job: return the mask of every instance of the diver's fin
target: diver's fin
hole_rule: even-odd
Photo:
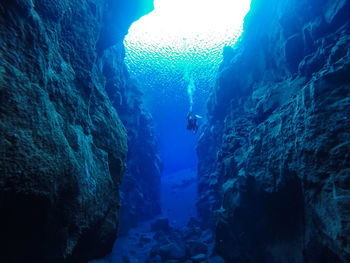
[[[196,119],[197,118],[201,119],[204,118],[199,115],[195,115]]]

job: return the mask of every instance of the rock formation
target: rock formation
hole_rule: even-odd
[[[350,99],[350,2],[345,0],[311,1],[284,0],[280,1],[252,0],[251,10],[245,20],[244,31],[240,42],[233,51],[227,50],[215,87],[208,100],[208,123],[200,137],[198,148],[199,162],[199,196],[198,209],[207,226],[215,219],[216,251],[229,262],[318,262],[350,262]]]
[[[101,59],[106,49],[122,40],[131,22],[140,15],[140,9],[144,12],[151,10],[141,6],[142,2],[151,5],[152,1],[90,0],[5,0],[0,2],[0,127],[0,207],[1,211],[0,228],[0,262],[85,262],[90,259],[103,256],[111,250],[115,238],[118,223],[119,185],[126,166],[127,137],[125,129],[106,91]],[[125,68],[122,64],[120,70]]]
[[[106,91],[113,105],[116,109],[123,123],[127,130],[128,142],[127,169],[123,178],[123,182],[121,186],[121,200],[120,223],[119,234],[126,234],[129,229],[138,223],[156,216],[161,212],[160,197],[160,181],[162,166],[160,159],[157,153],[157,145],[151,124],[152,120],[151,115],[142,107],[142,94],[134,80],[130,80],[124,61],[124,47],[121,41],[120,43],[105,51],[102,61],[103,63],[103,73],[106,78]]]

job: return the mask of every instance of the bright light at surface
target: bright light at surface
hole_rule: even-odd
[[[166,92],[168,96],[177,97],[178,91],[171,90],[171,82],[180,83],[186,91],[189,79],[183,76],[193,76],[196,92],[202,95],[206,93],[214,83],[217,69],[222,59],[222,48],[227,45],[233,46],[242,32],[243,20],[250,7],[250,0],[155,0],[155,11],[143,17],[132,25],[125,39],[126,53],[126,62],[132,77],[139,79],[146,89],[156,90],[155,86],[161,83],[166,91],[158,90],[158,92]]]
[[[144,26],[135,26],[135,30],[141,29],[146,29],[150,31],[149,25],[153,33],[162,33],[167,32],[167,35],[173,37],[185,37],[191,39],[198,35],[208,35],[211,33],[218,34],[227,32],[231,30],[231,33],[237,33],[242,26],[242,21],[249,8],[250,1],[234,0],[179,0],[175,1],[169,0],[155,0],[155,10],[153,14],[147,17],[147,22],[143,20]],[[217,34],[217,40],[226,40],[221,38]],[[168,41],[164,37],[163,40]]]

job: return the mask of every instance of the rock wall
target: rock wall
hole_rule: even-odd
[[[244,30],[240,43],[233,49],[226,49],[217,82],[208,100],[208,122],[200,138],[198,147],[199,165],[199,194],[198,211],[208,226],[215,218],[216,251],[229,262],[350,262],[350,118],[350,2],[345,0],[313,1],[296,1],[292,0],[272,1],[252,0],[251,10],[245,19]]]
[[[127,137],[125,129],[106,92],[105,82],[100,59],[105,49],[121,41],[132,21],[140,14],[139,10],[150,11],[140,4],[146,1],[90,0],[86,1],[76,0],[5,0],[0,2],[0,133],[0,207],[1,211],[0,226],[0,262],[85,262],[90,259],[103,256],[111,250],[116,234],[118,224],[119,188],[121,178],[126,166]]]
[[[153,131],[151,115],[142,107],[142,94],[138,87],[137,83],[129,77],[124,61],[124,47],[122,42],[105,51],[103,58],[103,72],[106,78],[106,91],[113,105],[117,110],[120,117],[127,130],[128,142],[127,169],[121,187],[121,203],[119,235],[126,234],[130,228],[135,226],[140,222],[153,218],[161,212],[160,195],[160,191],[162,164],[158,153],[157,143]]]

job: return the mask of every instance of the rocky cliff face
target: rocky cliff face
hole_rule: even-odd
[[[94,1],[5,0],[0,2],[0,58],[0,133],[0,207],[1,211],[0,228],[1,262],[84,262],[89,259],[102,256],[111,250],[115,238],[118,223],[119,187],[122,175],[125,169],[127,144],[126,131],[108,96],[100,61],[105,49],[121,40],[132,20],[137,17],[141,1],[120,1],[116,0]]]
[[[121,196],[120,227],[118,232],[120,235],[126,234],[129,229],[138,223],[154,217],[159,214],[161,210],[160,199],[160,181],[162,166],[160,159],[157,153],[157,143],[154,136],[152,124],[152,117],[142,106],[142,94],[134,80],[130,80],[124,61],[124,45],[120,43],[105,51],[102,61],[103,63],[103,72],[106,78],[106,91],[113,105],[117,110],[120,117],[127,130],[128,142],[127,169],[121,187]]]
[[[350,2],[345,0],[327,1],[296,1],[292,0],[274,1],[253,0],[251,10],[246,19],[242,39],[234,51],[227,50],[216,85],[208,101],[209,122],[201,135],[198,147],[199,163],[199,211],[209,224],[215,209],[216,251],[230,262],[350,262],[350,131],[350,99]]]

